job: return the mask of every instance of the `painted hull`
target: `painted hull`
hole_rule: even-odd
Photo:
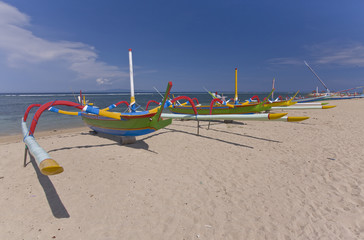
[[[326,95],[328,96],[317,97],[302,99],[295,100],[299,103],[312,102],[316,101],[329,100],[342,100],[358,98],[364,98],[364,95],[360,95],[346,96],[330,95]]]
[[[270,110],[271,106],[265,106],[261,104],[251,104],[247,105],[234,105],[234,108],[222,105],[220,106],[214,106],[211,113],[212,115],[233,114],[243,114],[256,113],[264,111]],[[185,106],[179,106],[169,107],[169,109],[172,113],[183,114],[194,114],[193,108],[189,105]],[[210,106],[204,105],[200,106],[196,106],[197,113],[200,115],[210,115]]]
[[[298,102],[292,101],[279,101],[275,102],[272,102],[264,105],[272,107],[285,106],[290,106],[295,104]]]
[[[82,114],[82,120],[93,130],[97,132],[114,135],[121,136],[138,136],[148,134],[156,131],[162,128],[171,124],[172,120],[170,119],[157,121],[153,116],[153,118],[143,117],[124,119],[118,120],[99,116],[91,114]]]
[[[364,95],[360,95],[344,96],[336,96],[334,95],[332,96],[328,99],[333,100],[342,100],[351,99],[360,98],[364,98]]]
[[[327,96],[322,96],[318,97],[307,98],[297,99],[296,102],[298,103],[314,102],[316,101],[329,100],[329,97]]]

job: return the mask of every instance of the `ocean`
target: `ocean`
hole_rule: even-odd
[[[42,104],[56,100],[65,100],[75,102],[77,97],[74,93],[0,93],[0,136],[21,134],[21,120],[25,111],[30,104],[37,103]],[[66,115],[45,111],[39,119],[36,131],[43,130],[52,130],[68,128],[85,126],[80,117]],[[114,92],[116,93],[84,93],[83,95],[96,106],[103,108],[120,101],[125,101],[130,102],[130,93]],[[140,106],[139,110],[144,110],[148,101],[153,100],[160,102],[162,98],[158,93],[135,93],[136,102]],[[209,104],[213,98],[207,93],[188,93],[176,92],[173,96],[187,96],[192,98],[196,97],[201,104]],[[248,99],[257,94],[261,100],[269,94],[267,93],[239,93],[239,98],[242,100]],[[28,116],[27,125],[30,126],[30,123],[37,108],[33,108]],[[69,107],[65,107],[57,106],[57,108],[72,111],[77,111],[79,110]],[[114,110],[122,112],[126,110],[125,105],[121,105]],[[282,96],[292,95],[292,93],[275,93],[275,96],[283,95]],[[234,97],[234,93],[226,93],[226,99],[232,98]],[[156,106],[156,104],[151,104],[150,107]]]

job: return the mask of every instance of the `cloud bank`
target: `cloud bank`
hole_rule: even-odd
[[[343,43],[332,42],[328,43],[322,43],[304,47],[307,52],[307,57],[301,59],[297,58],[290,57],[284,58],[278,58],[270,59],[267,61],[271,64],[282,65],[303,65],[303,60],[307,59],[306,60],[315,64],[326,65],[338,65],[348,67],[364,67],[364,44],[356,42],[347,43]]]
[[[30,17],[22,13],[16,8],[10,5],[0,1],[0,51],[5,52],[7,63],[10,67],[19,67],[25,63],[38,63],[54,61],[63,61],[68,66],[68,70],[75,72],[80,79],[93,79],[99,85],[109,84],[124,77],[128,76],[128,73],[121,71],[118,67],[109,65],[103,62],[97,60],[98,56],[92,46],[79,42],[60,41],[56,42],[40,38],[34,35],[31,31],[26,29],[30,24]]]

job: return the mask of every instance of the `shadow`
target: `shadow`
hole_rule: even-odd
[[[170,130],[172,132],[177,132],[192,135],[199,137],[216,141],[224,143],[229,144],[236,146],[243,147],[247,148],[254,149],[254,147],[237,143],[224,140],[210,137],[202,135],[197,135],[197,134],[184,131],[168,128],[164,128]]]
[[[83,134],[85,135],[89,135],[98,137],[110,140],[115,142],[119,144],[120,146],[121,144],[121,137],[119,136],[108,134],[92,131],[91,131],[87,134]]]
[[[161,132],[155,133],[151,135],[149,135],[145,137],[142,139],[139,140],[144,141],[150,138],[160,135],[166,134],[171,131],[169,130],[171,129],[163,128],[169,131],[167,132]]]
[[[53,216],[57,218],[69,218],[70,216],[67,210],[60,199],[56,190],[53,184],[48,176],[42,174],[39,169],[34,158],[31,154],[29,154],[30,158],[30,162],[31,162],[34,168],[38,178],[39,182],[41,185],[43,189],[52,212]]]
[[[122,144],[122,137],[120,136],[112,135],[98,132],[90,131],[89,134],[95,136],[117,142],[120,145],[131,148],[137,149],[141,149],[157,154],[157,153],[151,150],[149,150],[149,145],[143,141],[143,139],[135,141],[137,142],[126,144]],[[112,145],[116,145],[114,144],[109,144]],[[151,135],[154,136],[156,135]]]
[[[92,145],[73,146],[71,147],[66,147],[55,149],[50,150],[47,152],[54,152],[58,151],[75,149],[90,148],[101,147],[117,145],[121,145],[121,141],[120,137],[116,136],[98,133],[91,131],[87,132],[89,133],[81,133],[81,135],[90,135],[94,136],[108,139],[113,141],[117,143],[104,144]]]
[[[211,128],[207,130],[209,131],[213,131],[225,133],[239,136],[251,138],[259,140],[270,141],[268,142],[283,143],[280,141],[274,140],[263,138],[253,136],[244,134],[242,134],[231,132],[225,131],[223,130],[211,129]]]
[[[228,122],[224,122],[224,120],[211,120],[209,125],[209,121],[207,120],[202,120],[198,122],[200,123],[199,124],[200,128],[210,125],[211,126],[223,124],[236,125],[243,125],[243,126],[247,125],[247,123],[239,121]],[[178,124],[175,125],[186,127],[193,128],[197,128],[195,127],[190,125],[180,124],[181,122],[188,121],[197,121],[195,120],[179,120]],[[174,121],[173,123],[175,123]]]
[[[88,148],[103,147],[116,145],[120,145],[120,146],[132,148],[137,149],[142,149],[156,154],[158,153],[151,150],[149,150],[149,146],[148,144],[144,142],[144,140],[157,135],[162,134],[162,133],[152,135],[140,140],[138,140],[134,143],[126,144],[122,144],[121,136],[117,136],[103,133],[98,133],[91,131],[88,133],[80,133],[83,135],[90,135],[110,140],[116,142],[114,143],[106,144],[92,145],[74,146],[70,147],[66,147],[50,150],[49,149],[48,153],[65,150]]]
[[[149,151],[149,146],[148,144],[143,141],[145,140],[137,140],[135,143],[131,144],[123,145],[126,147],[136,149],[142,149],[149,152],[156,154],[158,154],[157,152],[150,150]]]
[[[76,146],[70,147],[66,147],[55,149],[48,151],[48,153],[53,152],[65,150],[77,149],[78,147],[79,149],[86,148],[102,147],[116,145],[121,145],[116,143],[110,143],[112,144],[108,144],[92,145]]]

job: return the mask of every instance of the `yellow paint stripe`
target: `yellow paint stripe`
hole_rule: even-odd
[[[119,120],[121,119],[121,113],[113,112],[106,111],[104,110],[100,110],[99,113],[100,117],[101,116],[107,117]]]
[[[78,114],[78,112],[73,112],[69,111],[59,110],[58,112],[62,114],[68,115],[72,115],[77,116]]]

